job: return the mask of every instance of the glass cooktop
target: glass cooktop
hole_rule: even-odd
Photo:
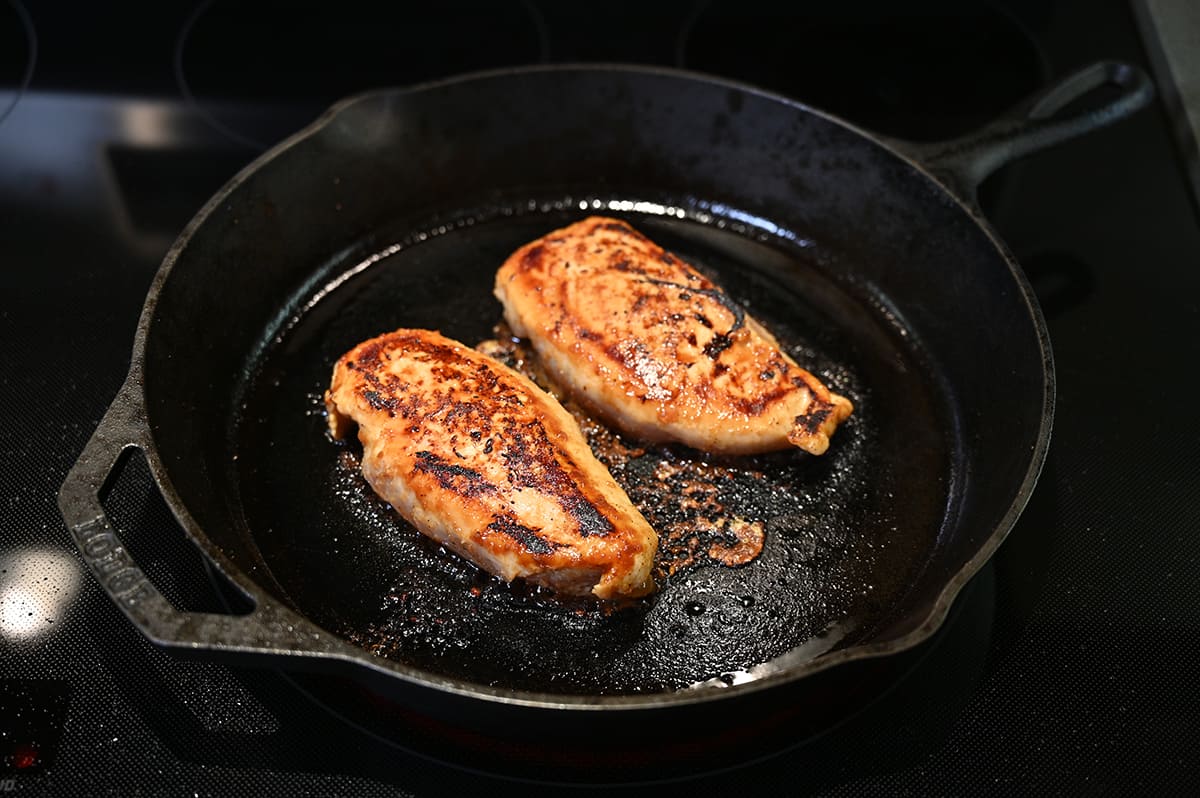
[[[347,93],[532,62],[630,62],[690,69],[760,85],[893,137],[937,141],[969,131],[1055,79],[1099,59],[1149,62],[1131,10],[1121,3],[1059,2],[794,4],[723,0],[581,6],[536,0],[439,4],[139,3],[10,2],[0,5],[0,260],[6,280],[0,306],[3,512],[0,519],[0,793],[59,795],[437,795],[495,789],[517,776],[527,791],[562,794],[537,772],[480,773],[471,753],[490,743],[404,727],[403,714],[311,677],[165,654],[138,633],[86,572],[57,511],[55,492],[123,380],[141,303],[166,249],[206,198],[248,161]],[[629,778],[662,793],[848,795],[1193,791],[1200,786],[1199,712],[1200,546],[1200,425],[1191,407],[1190,366],[1200,356],[1200,233],[1183,164],[1161,105],[1129,121],[1008,167],[984,187],[984,211],[1026,270],[1047,318],[1058,368],[1058,407],[1050,458],[1029,506],[1005,544],[963,593],[946,625],[931,641],[864,678],[861,699],[839,712],[780,729],[762,749],[680,767],[664,751],[662,770],[633,770]],[[175,524],[137,455],[112,480],[106,505],[131,552],[174,605],[220,612],[230,595]],[[616,762],[570,772],[573,785],[626,780]]]

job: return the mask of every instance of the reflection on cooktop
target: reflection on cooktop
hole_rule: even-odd
[[[36,34],[32,21],[27,12],[18,0],[11,0],[0,8],[0,124],[4,121],[14,108],[30,82],[36,61]]]
[[[764,0],[717,0],[699,7],[683,31],[678,44],[678,62],[686,68],[730,76],[795,97],[881,133],[919,140],[942,139],[969,131],[999,115],[1042,85],[1048,72],[1044,56],[1026,30],[1008,14],[986,5],[925,2],[898,4],[866,3],[874,13],[864,14],[863,4],[806,6],[793,11]]]

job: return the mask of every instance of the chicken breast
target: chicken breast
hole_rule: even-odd
[[[331,434],[340,440],[356,427],[363,446],[362,472],[373,489],[420,531],[506,581],[520,577],[569,595],[592,595],[604,599],[641,596],[653,590],[651,570],[658,537],[607,470],[595,459],[574,419],[555,400],[522,375],[492,359],[433,331],[403,329],[360,343],[337,361],[325,400]]]
[[[698,449],[721,454],[751,454],[795,446],[815,455],[826,452],[832,432],[854,410],[851,401],[834,393],[782,351],[775,338],[709,279],[626,224],[612,218],[590,217],[531,242],[512,253],[496,274],[495,294],[504,306],[505,319],[516,335],[529,339],[548,372],[578,401],[630,433],[652,441],[678,441]]]

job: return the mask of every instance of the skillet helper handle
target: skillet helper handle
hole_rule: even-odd
[[[104,510],[101,497],[127,452],[135,448],[144,450],[150,445],[150,433],[141,396],[140,379],[131,373],[63,482],[58,495],[59,509],[82,556],[101,586],[144,635],[159,645],[170,648],[203,648],[268,652],[287,644],[270,631],[274,625],[288,630],[287,625],[271,622],[281,620],[288,610],[259,599],[252,613],[241,616],[177,611],[146,576],[123,545]]]
[[[926,167],[971,205],[975,205],[978,186],[994,171],[1016,159],[1102,128],[1131,115],[1148,105],[1154,95],[1153,85],[1146,73],[1138,67],[1127,63],[1104,61],[1095,63],[1061,80],[1046,91],[1028,100],[998,120],[960,138],[936,143],[895,142],[901,149]],[[1074,102],[1085,99],[1096,94],[1094,102],[1082,108],[1059,113]],[[1100,99],[1105,90],[1114,90],[1104,99]]]

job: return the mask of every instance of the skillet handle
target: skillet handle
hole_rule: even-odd
[[[1105,61],[1095,63],[1063,79],[1044,92],[1026,101],[999,119],[965,136],[945,142],[925,143],[890,141],[892,145],[922,164],[971,205],[975,206],[977,188],[990,174],[1013,160],[1099,129],[1132,115],[1150,103],[1154,95],[1154,87],[1146,73],[1138,67],[1127,63]],[[1061,114],[1068,105],[1096,94],[1093,104]],[[1100,99],[1103,90],[1116,90],[1105,99]]]
[[[175,609],[150,581],[122,543],[103,508],[102,498],[118,466],[130,450],[149,448],[150,433],[142,399],[140,376],[131,373],[61,486],[58,496],[59,509],[80,553],[101,586],[141,632],[158,645],[171,648],[270,653],[294,646],[301,625],[307,630],[313,628],[282,606],[262,596],[254,596],[256,608],[246,615],[185,612]]]

